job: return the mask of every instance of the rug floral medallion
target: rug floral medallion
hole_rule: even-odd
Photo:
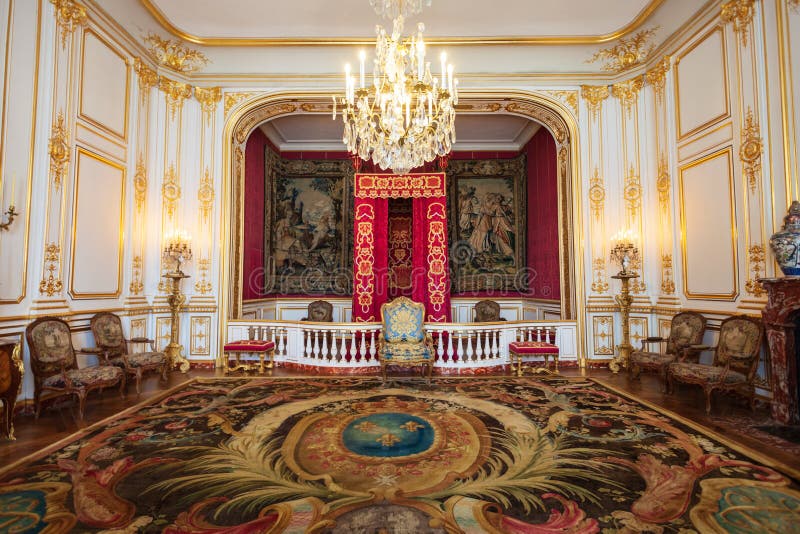
[[[588,379],[444,378],[432,380],[400,379],[382,384],[378,378],[342,378],[198,379],[90,428],[0,471],[0,532],[66,532],[71,531],[196,533],[461,533],[595,533],[793,532],[800,523],[800,495],[797,480],[712,438],[697,429]]]

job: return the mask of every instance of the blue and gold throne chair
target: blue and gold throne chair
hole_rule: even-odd
[[[381,306],[382,332],[378,339],[378,356],[381,366],[383,381],[387,380],[387,365],[412,366],[427,366],[427,379],[431,378],[435,354],[431,335],[425,333],[424,328],[425,309],[423,303],[417,303],[405,297],[399,297]]]

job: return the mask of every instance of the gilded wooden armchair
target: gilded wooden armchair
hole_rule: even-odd
[[[399,297],[381,306],[381,315],[383,326],[381,334],[378,339],[378,356],[381,366],[382,375],[384,382],[387,376],[386,365],[415,366],[427,366],[427,377],[429,382],[431,377],[435,353],[433,347],[432,337],[424,332],[424,323],[425,309],[423,304],[414,302],[406,297]]]
[[[673,389],[675,381],[702,386],[706,397],[706,414],[711,412],[711,397],[714,391],[727,391],[740,393],[747,397],[752,410],[755,396],[755,388],[754,381],[756,374],[764,331],[763,325],[759,319],[749,316],[741,315],[728,318],[721,323],[718,343],[716,347],[696,346],[696,350],[714,350],[714,357],[712,365],[705,365],[697,363],[676,362],[669,365],[667,375],[670,393]]]
[[[657,371],[662,380],[662,384],[666,385],[666,375],[668,366],[672,363],[678,361],[683,362],[689,360],[696,363],[698,359],[700,351],[693,347],[699,346],[702,342],[706,326],[706,317],[696,312],[687,311],[676,314],[672,319],[669,338],[657,337],[648,337],[643,339],[641,350],[633,352],[630,357],[630,364],[629,369],[633,378],[638,378],[642,369]],[[648,349],[653,345],[665,343],[664,352],[657,352]]]

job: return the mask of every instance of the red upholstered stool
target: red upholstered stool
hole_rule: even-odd
[[[259,372],[264,373],[265,369],[272,369],[274,365],[274,354],[275,344],[273,341],[261,340],[241,340],[239,341],[231,342],[224,345],[224,353],[226,357],[225,375],[226,374],[240,370],[251,370],[252,366],[246,362],[241,361],[240,355],[245,354],[257,354],[259,358]],[[269,354],[269,363],[265,365],[265,357]],[[230,359],[231,354],[234,359],[233,363]]]
[[[517,360],[517,376],[523,376],[522,361],[523,356],[544,356],[545,368],[537,368],[535,372],[550,372],[556,374],[558,373],[558,364],[559,348],[554,344],[541,341],[517,341],[509,344],[509,352],[512,358]],[[549,359],[552,355],[555,366],[554,370],[549,369]]]

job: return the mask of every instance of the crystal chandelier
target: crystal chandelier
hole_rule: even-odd
[[[389,36],[381,26],[376,27],[377,36],[372,81],[367,85],[365,69],[366,53],[360,52],[360,69],[358,81],[347,64],[345,68],[345,97],[333,97],[333,119],[337,117],[337,107],[341,108],[344,125],[343,141],[349,151],[364,160],[371,160],[380,167],[401,174],[449,153],[455,140],[454,124],[458,82],[453,76],[453,66],[446,63],[446,54],[442,53],[440,76],[432,75],[430,63],[425,61],[424,25],[419,22],[417,35],[402,40],[404,17],[419,12],[424,5],[430,5],[430,0],[369,0],[378,14],[394,18],[392,32]]]

